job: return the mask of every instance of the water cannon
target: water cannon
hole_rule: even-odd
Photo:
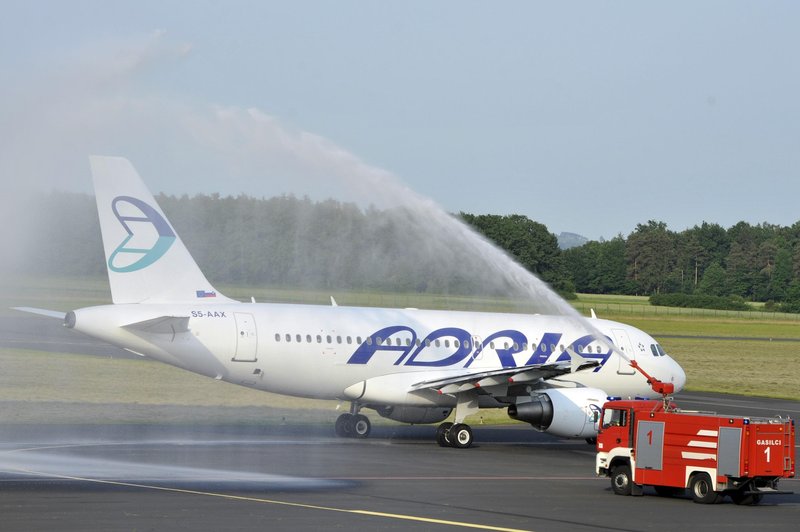
[[[675,387],[673,383],[666,383],[656,378],[651,376],[643,369],[639,365],[635,360],[630,360],[630,366],[641,373],[647,380],[647,383],[655,393],[659,394],[665,399],[675,391]]]

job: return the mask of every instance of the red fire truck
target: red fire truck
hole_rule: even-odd
[[[662,400],[629,400],[609,401],[603,407],[597,442],[596,471],[598,475],[610,477],[613,492],[620,495],[641,495],[643,486],[653,486],[659,495],[674,495],[688,488],[694,501],[700,503],[716,503],[726,494],[737,504],[756,504],[767,493],[792,493],[776,489],[779,479],[795,477],[795,423],[792,419],[725,416],[709,413],[682,411],[667,399]]]

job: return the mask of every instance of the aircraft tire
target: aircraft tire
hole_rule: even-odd
[[[449,433],[454,423],[446,422],[441,424],[437,428],[436,434],[436,438],[437,444],[441,447],[452,447],[451,443],[449,439]]]
[[[342,437],[352,437],[354,433],[354,426],[355,422],[353,414],[348,413],[342,413],[337,419],[335,423],[335,432],[337,436]]]
[[[352,417],[352,430],[351,437],[360,438],[367,438],[371,430],[371,424],[368,418],[362,414],[358,414]]]
[[[448,438],[454,448],[466,448],[470,447],[473,441],[473,435],[470,426],[466,424],[454,424],[448,432]]]
[[[704,472],[695,474],[691,479],[689,490],[691,494],[692,498],[695,503],[706,504],[712,504],[717,503],[720,499],[720,494],[713,490],[713,484],[709,475]]]

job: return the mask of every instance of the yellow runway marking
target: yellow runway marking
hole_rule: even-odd
[[[301,508],[377,517],[426,523],[503,532],[534,532],[530,530],[507,528],[481,524],[421,517],[411,515],[387,513],[364,510],[357,510],[314,505],[310,504],[218,493],[167,487],[79,477],[63,475],[50,474],[18,468],[13,468],[17,471],[40,476],[70,480],[89,482],[119,486],[205,496],[250,502],[255,502]]]

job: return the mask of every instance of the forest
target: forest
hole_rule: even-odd
[[[380,210],[332,200],[321,201],[285,196],[259,199],[247,196],[223,197],[218,195],[174,196],[159,195],[157,200],[207,276],[217,282],[347,289],[449,293],[470,293],[481,289],[481,282],[454,272],[453,264],[470,260],[447,252],[451,244],[441,239],[423,246],[428,230],[422,223],[411,224],[403,209]],[[456,215],[562,294],[577,293],[654,295],[679,294],[767,302],[767,308],[800,313],[800,221],[788,228],[766,223],[753,225],[741,221],[728,229],[708,221],[676,233],[662,221],[641,222],[629,235],[560,250],[557,238],[544,225],[521,215],[460,214]],[[51,275],[100,275],[105,271],[94,197],[86,194],[50,192],[37,199],[38,207],[13,222],[26,229],[25,249],[6,255],[4,268],[20,272]]]

